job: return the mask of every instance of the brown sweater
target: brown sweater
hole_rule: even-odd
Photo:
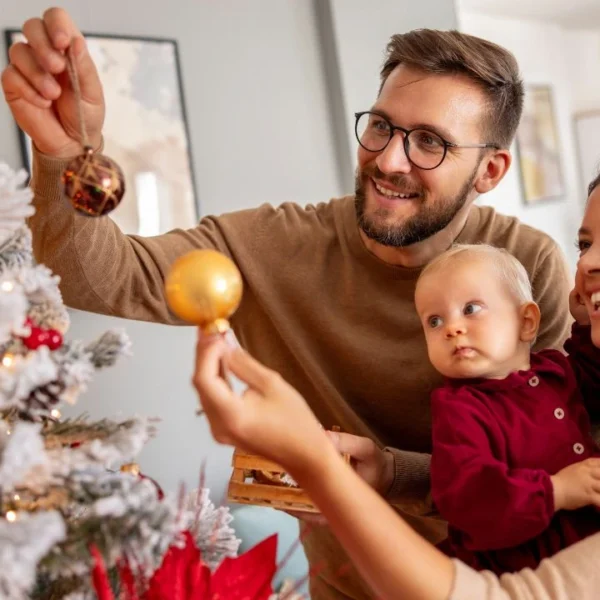
[[[358,230],[352,196],[304,208],[289,202],[276,208],[269,205],[201,220],[196,228],[149,238],[125,236],[109,218],[93,219],[77,215],[61,197],[59,179],[66,162],[36,155],[32,183],[36,213],[31,219],[35,257],[61,276],[61,289],[67,306],[120,317],[165,323],[178,323],[167,309],[162,284],[174,259],[195,248],[213,247],[231,256],[242,272],[245,286],[243,300],[231,323],[242,345],[263,363],[276,370],[302,394],[325,427],[340,426],[344,431],[372,438],[382,446],[395,446],[396,478],[389,495],[409,523],[434,543],[445,537],[445,524],[428,516],[428,465],[430,446],[429,393],[441,380],[429,363],[421,327],[414,308],[413,292],[420,270],[390,266],[372,255],[364,246]],[[457,241],[465,243],[484,242],[504,247],[521,260],[532,278],[535,299],[541,307],[542,321],[537,347],[560,347],[569,333],[568,294],[572,283],[561,252],[549,236],[485,207],[475,207]],[[311,564],[326,564],[313,583],[312,600],[370,597],[355,573],[344,568],[348,559],[326,528],[316,528],[303,543]]]

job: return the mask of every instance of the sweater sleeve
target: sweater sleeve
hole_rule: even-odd
[[[591,331],[589,326],[583,326],[573,323],[571,336],[565,344],[565,349],[568,354],[568,359],[575,374],[578,386],[581,391],[586,408],[592,417],[596,420],[600,417],[600,349],[593,345],[591,338]]]
[[[465,548],[474,551],[494,550],[518,545],[534,537],[547,528],[554,513],[553,489],[549,474],[542,470],[511,468],[499,458],[497,449],[503,447],[504,439],[488,409],[475,397],[463,390],[454,391],[442,388],[432,394],[432,440],[433,448],[431,466],[432,498],[442,517],[447,520],[450,526],[462,533]]]
[[[33,233],[33,249],[36,260],[46,265],[61,278],[60,287],[66,305],[73,308],[131,319],[177,324],[182,324],[169,311],[164,295],[164,280],[174,260],[189,251],[200,248],[213,248],[231,256],[223,226],[234,229],[242,222],[250,222],[255,211],[240,211],[225,219],[206,217],[194,228],[187,230],[174,230],[166,234],[150,237],[127,235],[108,217],[90,218],[76,213],[63,198],[60,180],[68,160],[52,158],[35,151],[31,187],[34,194],[33,202],[36,212],[27,222]]]
[[[455,574],[453,589],[449,600],[597,600],[600,587],[600,570],[597,565],[600,548],[600,534],[595,534],[578,543],[571,546],[550,558],[544,559],[536,570],[525,569],[517,573],[503,574],[500,578],[489,572],[477,572],[459,561],[454,560]]]

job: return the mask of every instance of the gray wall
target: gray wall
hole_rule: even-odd
[[[276,204],[289,200],[310,204],[351,191],[355,145],[351,136],[351,114],[368,106],[375,98],[378,71],[388,35],[421,26],[455,27],[453,0],[424,0],[416,4],[407,0],[218,0],[173,1],[127,0],[125,13],[123,0],[86,1],[72,0],[60,3],[70,11],[81,29],[87,32],[170,37],[178,39],[201,214],[220,213],[268,202]],[[87,410],[92,416],[143,414],[161,417],[160,432],[143,453],[141,467],[161,482],[166,489],[174,489],[180,481],[195,485],[201,462],[206,459],[209,485],[217,502],[225,493],[231,449],[215,446],[204,421],[194,416],[196,400],[190,384],[195,331],[189,328],[171,328],[74,312],[70,337],[89,339],[111,326],[124,326],[132,338],[134,356],[98,376],[74,412]],[[40,0],[2,3],[0,27],[19,27],[27,18],[41,14],[48,4]],[[0,103],[0,159],[20,167],[18,138],[7,107]],[[254,117],[261,112],[269,112],[271,128],[266,132]],[[2,51],[0,66],[6,61]]]

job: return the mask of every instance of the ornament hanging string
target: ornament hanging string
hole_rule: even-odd
[[[87,130],[83,113],[83,103],[78,75],[75,63],[73,45],[71,44],[67,51],[67,68],[72,87],[76,105],[79,129],[83,147],[85,152],[93,151],[93,148],[90,146],[87,134]]]
[[[73,91],[79,129],[83,151],[82,155],[74,158],[67,166],[62,176],[62,181],[64,185],[64,192],[77,212],[86,216],[95,217],[103,216],[116,208],[122,200],[125,190],[125,180],[122,170],[115,161],[103,155],[96,153],[90,143],[84,113],[83,100],[73,47],[72,43],[66,52],[67,68]]]

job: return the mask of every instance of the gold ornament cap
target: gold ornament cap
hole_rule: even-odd
[[[139,465],[136,463],[126,463],[121,466],[120,471],[126,473],[132,474],[136,476],[139,476],[141,471]]]
[[[229,329],[229,317],[236,311],[242,298],[243,284],[241,274],[234,262],[222,253],[211,249],[203,249],[190,252],[179,258],[174,262],[165,282],[166,299],[171,309],[179,318],[199,326],[206,334],[222,333]]]

